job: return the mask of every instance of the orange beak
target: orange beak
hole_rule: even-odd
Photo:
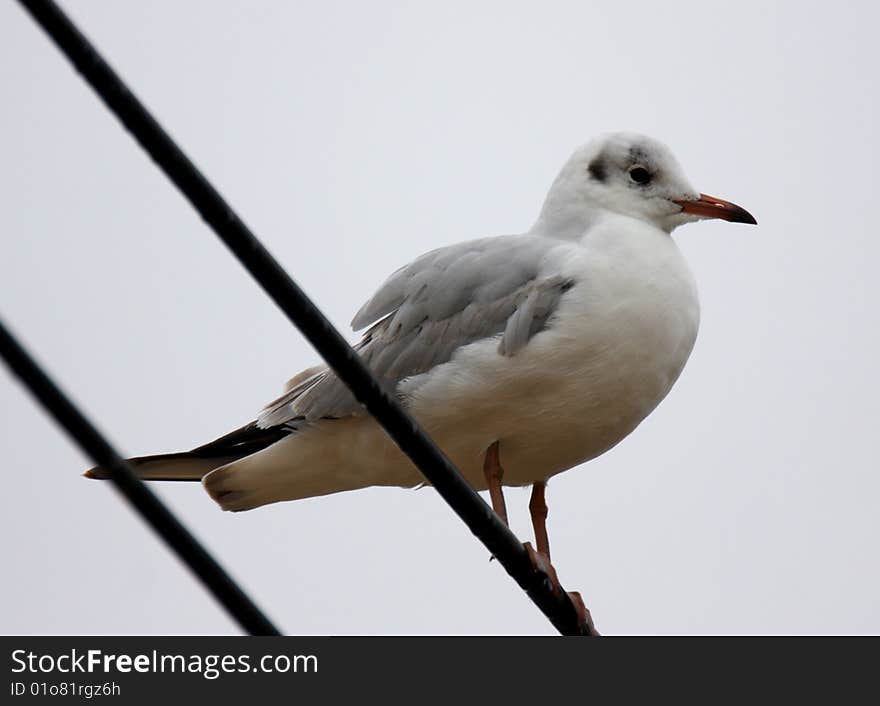
[[[681,206],[683,212],[709,218],[717,218],[732,222],[752,224],[757,224],[755,218],[748,212],[736,204],[705,194],[700,194],[699,200],[677,200],[673,202]]]

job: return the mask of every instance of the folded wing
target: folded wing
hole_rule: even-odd
[[[513,356],[549,323],[561,297],[575,282],[560,276],[541,276],[545,259],[560,242],[533,236],[521,235],[480,239],[431,251],[394,273],[356,315],[351,323],[355,330],[370,326],[355,348],[369,368],[392,392],[400,380],[423,373],[450,360],[459,348],[487,338],[499,337],[499,354]],[[324,366],[310,369],[291,380],[284,395],[268,405],[257,420],[261,428],[331,417],[342,417],[359,412],[360,405],[333,372]]]

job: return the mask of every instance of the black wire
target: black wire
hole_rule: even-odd
[[[580,623],[572,603],[564,593],[554,591],[544,575],[535,571],[526,551],[516,537],[474,490],[407,412],[380,386],[354,351],[315,305],[296,284],[261,243],[55,3],[50,0],[19,0],[63,52],[111,110],[267,293],[324,358],[330,366],[452,508],[563,635],[585,634],[585,626]]]
[[[80,447],[94,462],[107,470],[116,487],[225,608],[244,630],[253,635],[280,635],[277,629],[216,561],[135,474],[128,465],[102,435],[43,371],[0,321],[0,354],[12,370]]]

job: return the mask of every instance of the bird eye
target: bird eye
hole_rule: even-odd
[[[651,179],[651,175],[648,170],[640,166],[634,166],[629,171],[629,175],[632,181],[641,185],[647,184]]]

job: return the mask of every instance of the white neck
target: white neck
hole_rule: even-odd
[[[529,232],[532,234],[569,240],[577,240],[598,220],[601,214],[599,209],[587,202],[582,193],[580,193],[560,175],[549,191],[537,220]]]

